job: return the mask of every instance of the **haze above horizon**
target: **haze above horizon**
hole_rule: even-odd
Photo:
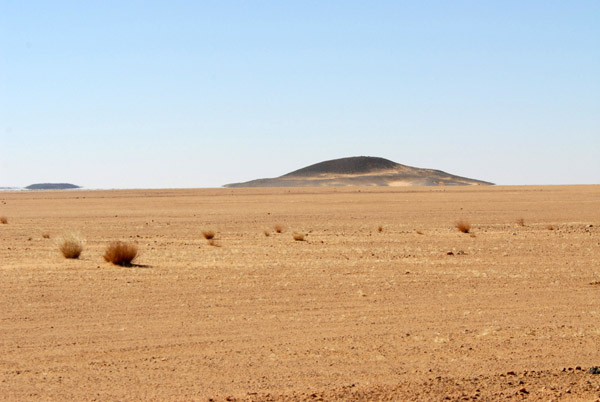
[[[275,177],[324,160],[361,155],[382,157],[406,165],[432,169],[501,184],[600,184],[600,1],[560,2],[556,1],[500,2],[456,1],[305,2],[229,1],[116,2],[38,1],[24,2],[0,0],[0,187],[24,187],[32,183],[67,182],[90,188],[169,188],[210,187],[268,177]]]

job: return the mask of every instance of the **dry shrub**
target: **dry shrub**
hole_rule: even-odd
[[[516,220],[517,225],[523,227],[525,226],[525,222],[524,218],[520,218]]]
[[[382,232],[383,230],[383,226],[379,225],[381,226],[378,226],[378,232]]]
[[[138,249],[137,245],[130,243],[126,243],[119,241],[114,241],[108,245],[105,251],[104,257],[105,261],[110,262],[113,264],[121,266],[131,266],[133,260],[137,257]]]
[[[471,225],[469,222],[462,220],[458,220],[455,225],[458,230],[463,233],[469,233],[471,229]]]
[[[270,232],[266,230],[263,231],[265,232],[263,232],[266,237],[269,237],[270,236]]]
[[[42,236],[44,239],[48,239],[50,238],[50,234],[48,233],[43,233]]]
[[[416,230],[416,233],[420,235],[421,235],[425,234],[420,230]]]
[[[83,241],[77,236],[73,234],[70,234],[63,237],[59,242],[59,249],[65,258],[70,259],[78,259],[82,252],[83,248]]]
[[[294,233],[293,234],[293,239],[296,241],[304,241],[305,235],[301,233],[296,232]]]
[[[555,230],[555,227],[552,225],[548,225],[547,228],[549,230]]]
[[[283,227],[280,225],[275,225],[274,228],[275,232],[278,233],[282,233],[283,231]]]
[[[8,222],[8,220],[6,216],[1,216],[0,219],[0,223],[3,224],[7,224]]]
[[[203,231],[202,233],[205,239],[210,240],[214,238],[215,236],[215,232],[211,230],[207,230],[209,231]]]

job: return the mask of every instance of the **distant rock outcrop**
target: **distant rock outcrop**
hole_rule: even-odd
[[[25,188],[25,189],[30,190],[56,190],[73,189],[77,189],[82,187],[73,184],[67,183],[39,183],[37,184],[33,184],[26,187]]]
[[[444,185],[448,186],[463,185],[492,185],[493,183],[457,176],[438,170],[417,168],[403,165],[383,158],[360,156],[324,161],[292,172],[276,178],[259,179],[241,183],[228,184],[224,187],[291,187],[336,186],[435,186]]]

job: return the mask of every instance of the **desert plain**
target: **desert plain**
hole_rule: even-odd
[[[8,222],[0,225],[0,401],[136,401],[465,400],[600,401],[600,375],[589,372],[600,363],[600,186],[470,186],[466,187],[411,187],[70,191],[0,192],[0,213]],[[104,249],[113,239],[136,243],[140,253],[133,267],[116,266],[102,260]],[[73,232],[86,242],[80,259],[64,259],[57,247],[60,238]],[[461,219],[471,223],[470,233],[459,232],[454,224]],[[201,233],[215,231],[212,245]],[[302,241],[294,240],[293,234],[305,234]]]

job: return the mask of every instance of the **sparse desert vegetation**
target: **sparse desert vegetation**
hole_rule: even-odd
[[[3,227],[0,252],[0,296],[2,332],[0,372],[3,400],[151,400],[294,400],[457,400],[560,400],[566,396],[574,400],[597,400],[600,377],[587,372],[597,365],[598,327],[597,305],[600,225],[597,210],[600,186],[553,186],[552,191],[497,187],[475,188],[361,188],[361,193],[348,189],[251,189],[79,191],[75,193],[7,193],[11,225]],[[116,238],[134,242],[145,254],[133,261],[135,269],[112,268],[101,259],[108,243]],[[80,261],[63,259],[56,247],[62,230],[82,230],[87,240]],[[207,205],[201,229],[220,229],[215,236],[223,245],[198,236],[198,205]],[[455,230],[453,222],[464,217],[475,223],[476,240]],[[523,215],[527,221],[526,229],[516,230],[515,218]],[[274,223],[287,225],[283,235],[274,234]],[[295,241],[292,235],[304,228],[305,242]],[[53,241],[39,241],[43,232],[51,233]],[[562,230],[547,231],[548,221]],[[53,386],[60,376],[64,386]]]
[[[215,232],[212,230],[207,230],[202,232],[203,236],[206,240],[210,240],[214,238],[215,236]]]
[[[106,248],[104,255],[105,261],[109,262],[115,265],[122,266],[131,266],[133,261],[135,260],[138,254],[138,248],[136,244],[119,241],[114,241],[109,244]]]
[[[304,241],[305,239],[305,234],[297,232],[294,232],[293,235],[293,239],[296,241]]]
[[[50,234],[46,232],[42,234],[42,237],[45,239],[50,239]]]
[[[8,218],[5,216],[0,216],[0,224],[7,224],[8,222]]]
[[[68,259],[78,259],[83,251],[83,241],[78,235],[72,234],[68,234],[59,239],[59,249],[64,257]]]
[[[377,229],[377,231],[381,233],[383,230],[383,226],[381,225],[379,225]]]
[[[519,218],[516,220],[516,224],[519,226],[523,227],[525,226],[525,222],[524,218]]]
[[[457,230],[463,233],[470,233],[471,229],[471,225],[468,221],[464,220],[461,219],[455,223],[455,228],[456,226]]]
[[[283,231],[283,226],[279,225],[275,225],[274,227],[274,231],[277,233],[282,233]]]

